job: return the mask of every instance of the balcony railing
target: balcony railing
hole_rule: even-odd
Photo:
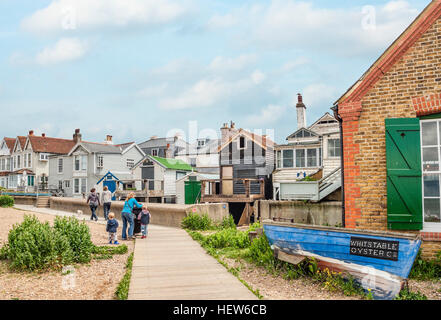
[[[229,202],[251,201],[265,198],[265,183],[264,179],[231,179],[201,180],[201,202],[220,202],[224,201]]]

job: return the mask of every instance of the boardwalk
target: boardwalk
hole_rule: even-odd
[[[212,257],[207,254],[204,249],[187,234],[184,230],[157,226],[150,226],[149,237],[145,240],[136,240],[131,282],[129,292],[129,299],[156,300],[253,300],[258,298],[251,292],[234,276],[230,273]]]

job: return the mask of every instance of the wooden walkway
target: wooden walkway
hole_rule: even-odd
[[[132,274],[128,299],[133,300],[257,300],[256,296],[250,291],[234,276],[212,257],[206,253],[204,249],[187,234],[184,230],[172,228],[150,225],[148,239],[136,239]]]

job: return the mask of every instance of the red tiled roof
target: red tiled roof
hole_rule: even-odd
[[[14,138],[9,138],[5,137],[4,140],[10,151],[12,153],[15,142],[16,139]]]
[[[0,176],[8,176],[10,173],[11,172],[0,172]]]
[[[26,169],[22,169],[15,171],[10,174],[22,174],[25,170],[27,174],[28,175],[34,175],[34,172],[32,170]]]
[[[29,135],[28,137],[34,152],[40,152],[58,154],[68,154],[75,145],[75,141],[71,140],[57,138],[45,137],[41,136]]]
[[[21,149],[23,149],[26,142],[27,138],[26,136],[18,136],[17,139],[18,137]]]

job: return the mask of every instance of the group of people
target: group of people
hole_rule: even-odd
[[[137,216],[141,226],[142,239],[147,238],[148,228],[148,224],[150,223],[151,215],[146,205],[141,205],[135,198],[135,193],[130,193],[125,201],[121,214],[121,218],[123,223],[122,230],[122,240],[130,240],[134,238],[135,216],[133,212],[134,207],[143,209]],[[87,202],[91,210],[91,220],[99,221],[96,212],[101,203],[103,204],[104,217],[107,222],[106,230],[109,235],[109,244],[119,244],[117,240],[117,231],[119,224],[115,217],[114,213],[110,212],[112,199],[112,194],[105,185],[100,199],[94,187],[87,198]]]

